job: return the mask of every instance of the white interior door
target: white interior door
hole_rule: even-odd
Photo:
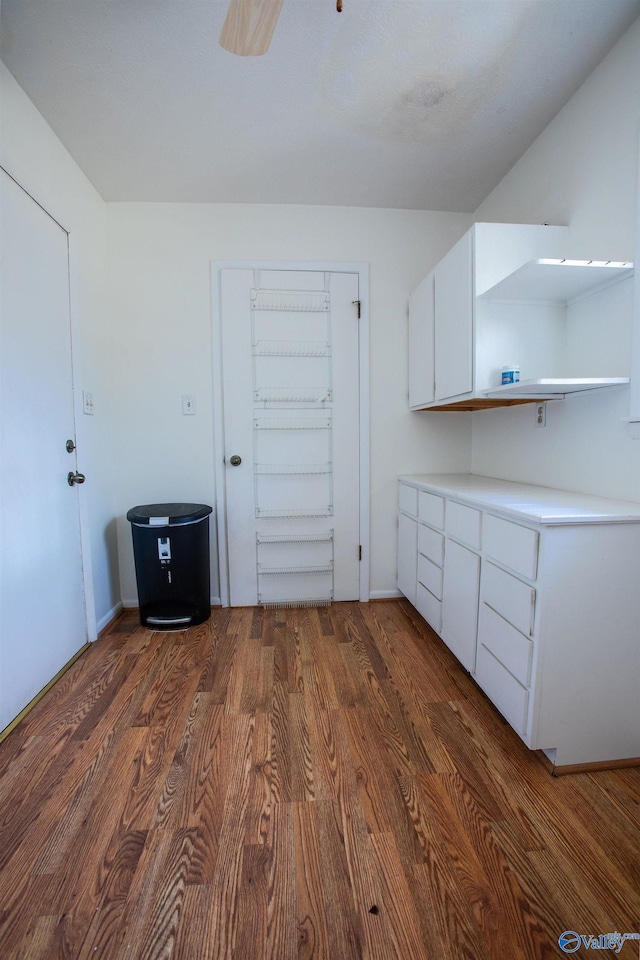
[[[231,605],[319,603],[359,598],[359,431],[358,274],[299,270],[263,270],[223,268],[220,278],[228,560]]]
[[[75,441],[70,327],[68,238],[66,232],[4,172],[0,171],[0,599],[0,731],[9,723],[86,642],[86,632],[77,487],[68,486],[67,474],[76,471],[76,451],[67,452],[66,440]]]

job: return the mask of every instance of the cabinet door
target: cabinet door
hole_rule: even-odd
[[[417,569],[417,521],[400,513],[399,517],[398,540],[398,588],[415,607],[416,599]]]
[[[446,539],[442,612],[442,638],[464,667],[472,673],[475,668],[479,589],[480,556],[453,541]]]
[[[468,231],[435,268],[435,399],[438,401],[473,391],[472,365],[473,317],[473,255],[472,232]]]
[[[410,295],[409,305],[409,407],[420,407],[434,401],[434,275],[432,271]]]

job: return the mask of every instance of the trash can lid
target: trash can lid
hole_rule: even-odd
[[[127,513],[127,520],[133,523],[152,526],[185,524],[200,520],[212,513],[212,507],[204,504],[184,503],[160,503],[154,504],[139,505],[131,508]]]

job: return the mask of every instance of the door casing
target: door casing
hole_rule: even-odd
[[[221,606],[229,606],[230,596],[226,510],[226,472],[224,468],[224,405],[222,367],[221,271],[226,269],[261,270],[310,271],[357,274],[359,279],[360,316],[358,331],[359,353],[359,512],[360,544],[362,549],[359,598],[362,603],[370,600],[370,474],[369,343],[369,265],[365,263],[322,261],[216,261],[211,262],[213,401],[215,484],[215,499]]]

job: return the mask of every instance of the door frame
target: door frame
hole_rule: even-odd
[[[305,261],[213,260],[211,266],[213,398],[215,503],[220,591],[220,600],[223,607],[230,605],[230,587],[228,557],[228,537],[226,511],[226,472],[224,468],[225,439],[224,432],[224,404],[222,370],[222,344],[221,271],[225,269],[303,271],[358,274],[360,313],[358,327],[359,427],[359,541],[362,548],[362,555],[359,567],[359,601],[368,602],[370,598],[370,368],[369,360],[370,344],[369,319],[369,264],[361,262]]]
[[[82,417],[83,413],[82,391],[78,384],[82,383],[80,346],[81,340],[79,277],[77,243],[72,229],[65,225],[62,213],[56,208],[60,205],[53,196],[40,200],[19,176],[13,174],[4,164],[0,163],[0,171],[9,177],[52,220],[64,231],[67,237],[67,260],[70,328],[71,364],[74,427],[76,446],[87,459],[86,438]],[[79,524],[85,631],[85,642],[94,642],[98,635],[92,570],[89,509],[85,487],[76,485],[75,489],[78,497]]]

